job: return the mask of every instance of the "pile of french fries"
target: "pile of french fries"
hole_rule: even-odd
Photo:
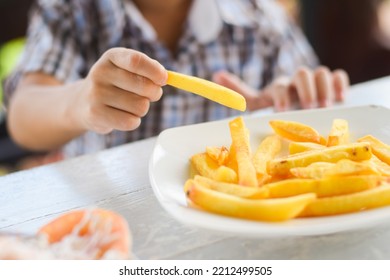
[[[192,156],[190,160],[190,178],[185,182],[184,190],[190,205],[214,213],[233,217],[270,222],[284,221],[298,217],[313,217],[333,215],[355,212],[390,205],[390,146],[370,134],[351,143],[348,121],[341,119],[334,119],[327,136],[320,135],[314,128],[298,122],[279,120],[273,120],[269,122],[275,134],[261,139],[256,151],[251,151],[249,132],[241,116],[228,122],[232,141],[230,147],[206,147],[205,151]],[[288,152],[283,154],[282,148],[288,145]]]

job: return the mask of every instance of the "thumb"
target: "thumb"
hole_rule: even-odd
[[[259,91],[254,89],[250,87],[242,80],[237,76],[224,70],[214,73],[212,79],[214,82],[226,87],[239,93],[246,99],[248,106],[248,110],[253,110],[262,108],[267,107],[273,105],[268,102],[264,97],[259,95]]]

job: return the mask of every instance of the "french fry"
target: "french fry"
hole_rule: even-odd
[[[309,151],[280,158],[269,161],[267,165],[267,170],[269,174],[275,176],[286,177],[290,176],[290,169],[297,167],[304,167],[309,165],[312,163],[320,161],[325,162],[332,162],[334,163],[342,159],[350,159],[356,161],[368,160],[371,156],[371,148],[369,144],[365,142],[360,143],[355,143],[344,145],[335,146],[326,148],[327,149]]]
[[[281,120],[271,120],[269,123],[272,128],[276,134],[282,137],[292,141],[303,142],[311,142],[320,144],[324,142],[323,141],[320,134],[313,128],[307,125],[297,122]]]
[[[377,187],[385,180],[382,176],[366,175],[368,176],[349,176],[342,179],[335,177],[329,177],[321,179],[288,179],[273,183],[267,184],[262,187],[269,191],[268,197],[273,198],[288,197],[306,193],[314,193],[319,197],[327,197],[358,192]]]
[[[189,178],[192,179],[197,175],[199,175],[199,173],[195,167],[191,160],[190,159],[189,170]]]
[[[237,173],[238,173],[238,167],[236,155],[236,151],[234,147],[234,145],[231,145],[229,150],[229,154],[227,159],[226,166],[232,169]]]
[[[374,155],[373,154],[371,158],[369,161],[370,163],[381,175],[390,177],[390,166],[379,159]]]
[[[244,198],[253,199],[265,198],[268,197],[268,190],[264,188],[253,187],[249,187],[243,186],[236,184],[221,182],[205,177],[201,176],[195,176],[194,180],[199,183],[203,186],[216,191],[236,196]]]
[[[225,146],[219,147],[212,147],[208,146],[207,148],[206,146],[206,151],[207,155],[220,165],[224,165],[227,163],[229,155],[229,151]]]
[[[244,97],[240,94],[232,90],[212,82],[199,78],[178,73],[172,71],[168,71],[168,77],[167,84],[184,90],[190,92],[194,93],[223,105],[237,110],[244,111],[246,110],[246,101]]]
[[[369,161],[358,162],[347,159],[342,159],[336,163],[316,162],[306,167],[291,168],[290,173],[299,178],[312,178],[335,177],[339,177],[357,175],[379,175],[381,174],[374,164]]]
[[[237,175],[235,171],[225,166],[220,166],[212,159],[205,153],[200,153],[192,156],[190,160],[191,168],[193,170],[192,175],[197,174],[219,181],[237,183]]]
[[[242,117],[238,117],[230,121],[229,124],[232,141],[232,145],[234,146],[234,150],[236,154],[237,165],[238,171],[238,184],[246,186],[257,186],[258,184],[256,175],[256,171],[252,161],[251,153],[250,149],[249,136]]]
[[[349,126],[347,121],[343,119],[334,119],[333,121],[331,130],[328,136],[327,146],[330,147],[330,146],[334,146],[348,144],[349,142]]]
[[[342,214],[361,211],[369,209],[381,207],[385,206],[390,205],[390,184],[384,184],[379,187],[351,194],[339,196],[324,198],[320,198],[313,201],[309,203],[300,216],[305,217],[326,216],[331,215]]]
[[[264,221],[283,221],[291,219],[297,216],[310,202],[314,201],[316,197],[315,194],[305,194],[293,197],[274,199],[247,199],[215,191],[202,186],[200,183],[193,180],[188,180],[185,186],[185,191],[187,198],[195,204],[203,209],[214,213],[233,217]]]
[[[380,175],[380,173],[370,161],[365,161],[359,162],[346,159],[344,159],[337,162],[334,167],[327,171],[325,175],[328,176],[334,176],[339,177],[343,176],[362,175]]]
[[[289,143],[289,153],[290,155],[304,152],[313,150],[317,150],[327,148],[324,145],[310,142],[297,142],[293,141]]]
[[[320,179],[325,177],[327,172],[335,167],[336,163],[322,162],[315,162],[305,167],[298,167],[292,168],[291,167],[290,172],[293,176],[297,178],[308,179]]]
[[[390,146],[384,143],[375,137],[371,135],[367,135],[357,140],[359,141],[357,142],[366,142],[370,143],[372,149],[372,153],[381,160],[386,163],[390,165]]]
[[[267,172],[267,162],[275,157],[280,151],[282,146],[281,141],[277,135],[273,135],[267,137],[261,142],[256,151],[253,157],[253,164],[255,168],[258,184],[261,185],[267,180],[269,176]]]

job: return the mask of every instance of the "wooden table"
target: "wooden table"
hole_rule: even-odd
[[[249,239],[201,229],[179,223],[163,210],[156,199],[149,183],[148,164],[156,139],[151,138],[93,154],[0,177],[0,231],[13,232],[33,233],[42,225],[60,214],[73,209],[94,206],[115,210],[124,216],[129,221],[134,241],[133,251],[139,259],[390,259],[390,222],[371,229],[313,237],[294,237],[278,239]],[[381,79],[354,86],[342,106],[349,105],[376,104],[390,107],[390,76]],[[265,110],[257,113],[269,113]]]

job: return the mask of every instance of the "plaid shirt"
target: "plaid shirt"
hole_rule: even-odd
[[[313,66],[317,61],[311,49],[299,30],[290,22],[280,7],[271,0],[194,0],[175,56],[158,40],[154,30],[137,9],[131,0],[40,0],[31,14],[31,21],[28,32],[28,40],[24,54],[16,71],[8,80],[5,87],[6,97],[9,100],[20,76],[25,72],[42,71],[52,75],[65,84],[85,77],[92,66],[106,50],[115,47],[125,47],[140,51],[157,60],[168,69],[210,80],[213,73],[223,69],[236,74],[252,87],[260,89],[268,84],[277,76],[292,74],[298,66],[304,65]],[[73,156],[92,152],[156,135],[163,130],[172,127],[225,118],[237,114],[237,112],[193,94],[180,92],[174,88],[166,86],[161,100],[152,104],[148,113],[143,119],[139,128],[129,132],[114,131],[106,135],[88,132],[64,146],[65,156]]]

